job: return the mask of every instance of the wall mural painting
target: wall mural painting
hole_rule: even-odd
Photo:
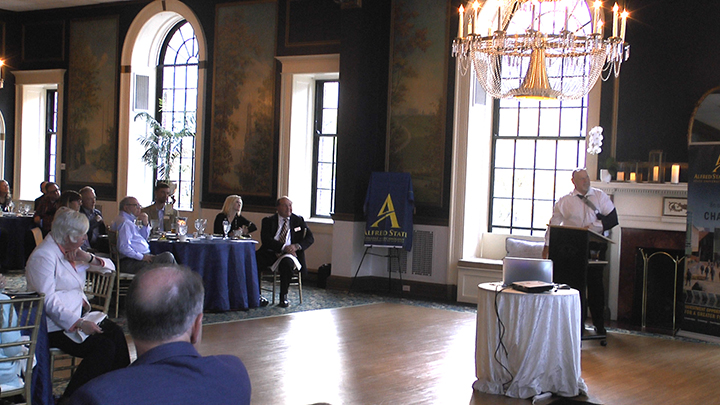
[[[390,92],[389,133],[389,170],[395,172],[409,172],[412,176],[416,203],[431,206],[443,206],[444,158],[445,154],[446,86],[448,51],[447,20],[448,2],[433,0],[394,0],[393,8]]]
[[[208,191],[213,194],[241,193],[245,195],[272,196],[274,153],[273,107],[277,6],[276,1],[263,1],[219,5],[217,9],[212,122],[212,129],[210,139],[209,182]]]
[[[117,84],[118,20],[115,16],[107,18],[71,21],[70,29],[69,64],[68,87],[68,113],[66,125],[64,160],[66,164],[64,187],[74,190],[86,185],[99,187],[106,186],[114,192],[117,162]]]

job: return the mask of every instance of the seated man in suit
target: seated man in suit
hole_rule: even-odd
[[[154,189],[154,199],[153,204],[142,209],[142,212],[147,214],[150,220],[158,220],[159,232],[170,232],[174,227],[177,215],[177,211],[173,208],[167,206],[171,194],[169,184],[161,182],[158,182]]]
[[[109,248],[107,244],[107,238],[100,237],[107,234],[106,226],[103,219],[102,214],[95,206],[96,202],[96,197],[95,190],[89,186],[85,186],[80,190],[81,200],[81,204],[80,211],[89,219],[89,227],[87,235],[87,246],[82,247],[85,250],[93,249],[92,250],[105,253],[109,253]]]
[[[213,404],[230,403],[242,405],[250,404],[251,386],[247,370],[241,360],[234,356],[224,355],[201,357],[193,345],[201,342],[204,294],[203,281],[199,275],[184,267],[172,265],[147,269],[137,274],[129,289],[127,297],[127,312],[128,326],[137,351],[137,360],[125,369],[117,370],[95,379],[78,390],[71,398],[71,404],[89,405],[94,404],[110,405],[117,404]]]
[[[118,216],[111,225],[111,229],[117,232],[117,238],[118,250],[122,272],[129,273],[136,273],[151,264],[156,263],[176,263],[175,259],[171,252],[164,252],[158,255],[154,255],[150,254],[150,248],[147,239],[150,233],[150,228],[148,225],[148,215],[142,212],[139,204],[136,198],[129,196],[122,199],[119,204],[120,211]],[[141,222],[142,226],[135,225],[138,218]]]
[[[289,306],[287,295],[290,282],[293,272],[301,271],[305,275],[307,270],[304,251],[314,243],[313,235],[302,217],[292,214],[292,201],[287,197],[281,197],[276,202],[276,214],[263,218],[261,228],[261,246],[257,253],[258,268],[260,272],[267,267],[278,266],[281,282],[279,306],[284,308]],[[261,297],[261,305],[266,305],[266,300]]]
[[[45,188],[48,182],[49,181],[42,181],[40,185],[40,188],[42,195],[35,199],[33,209],[36,210],[38,209],[40,202],[44,196],[45,196],[46,192]]]
[[[47,235],[50,231],[53,219],[58,206],[58,200],[60,199],[61,193],[58,185],[53,182],[47,182],[45,186],[45,194],[36,205],[34,219],[35,224],[41,227],[43,237]]]

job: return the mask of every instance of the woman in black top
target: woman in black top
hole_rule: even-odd
[[[249,236],[250,233],[257,230],[257,226],[253,223],[240,215],[243,204],[241,197],[237,195],[231,195],[226,198],[221,212],[215,217],[213,233],[222,235],[224,234],[223,225],[223,220],[228,220],[231,225],[231,229],[228,235],[232,235],[235,230],[242,229],[242,236]]]

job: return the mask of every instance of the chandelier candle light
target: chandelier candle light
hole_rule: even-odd
[[[581,98],[589,92],[601,76],[606,80],[612,75],[618,77],[621,65],[629,56],[629,46],[625,41],[626,24],[629,13],[625,10],[621,13],[617,3],[612,7],[613,24],[611,37],[603,39],[602,1],[595,1],[591,17],[583,0],[486,0],[483,6],[476,0],[459,9],[458,36],[453,40],[452,55],[457,57],[464,75],[472,62],[478,80],[487,93],[496,98],[511,98],[572,100]],[[498,29],[492,32],[491,23],[487,37],[480,35],[482,7],[499,3],[495,17]],[[488,15],[483,20],[490,20]]]

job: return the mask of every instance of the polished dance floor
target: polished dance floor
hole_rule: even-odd
[[[204,327],[204,337],[199,349],[202,354],[232,354],[241,358],[249,370],[253,389],[252,404],[490,404],[530,404],[531,401],[473,392],[471,385],[475,379],[475,314],[393,303],[378,303],[358,306],[302,312],[279,316],[208,325]],[[715,378],[720,371],[720,346],[630,333],[610,332],[606,348],[593,341],[582,342],[582,374],[589,388],[590,402],[616,405],[665,404],[707,404],[720,402],[720,387]]]

